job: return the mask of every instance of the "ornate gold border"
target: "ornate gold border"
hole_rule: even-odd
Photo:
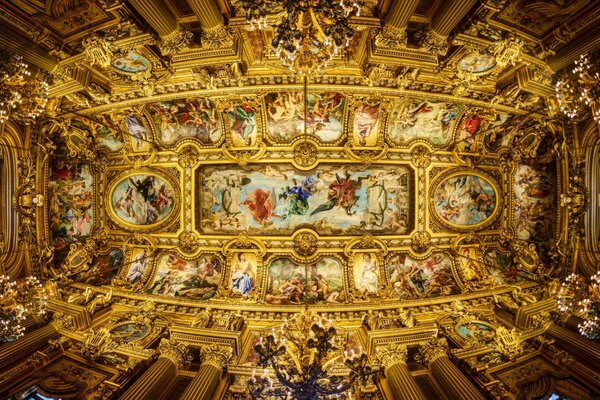
[[[495,179],[485,172],[481,170],[472,169],[459,167],[444,171],[434,177],[429,186],[429,214],[439,223],[445,227],[454,231],[461,232],[466,232],[476,230],[480,230],[488,226],[494,222],[502,209],[503,197],[499,186]],[[479,223],[470,225],[459,225],[451,223],[441,218],[437,212],[435,205],[435,192],[441,183],[453,177],[461,175],[472,175],[486,180],[494,190],[496,199],[496,204],[492,214],[483,221]]]
[[[114,177],[111,182],[107,185],[107,202],[108,216],[115,224],[124,229],[130,231],[139,231],[148,232],[168,225],[180,216],[179,207],[180,188],[176,181],[168,174],[152,168],[144,168],[136,170],[129,170],[121,173]],[[174,194],[173,199],[173,206],[169,215],[162,220],[152,224],[146,225],[137,225],[129,223],[121,219],[116,213],[113,207],[112,198],[116,187],[126,179],[138,175],[151,175],[163,180],[170,185]]]

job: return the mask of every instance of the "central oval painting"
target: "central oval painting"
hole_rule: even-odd
[[[457,228],[467,228],[480,227],[490,222],[497,209],[498,195],[494,185],[486,178],[482,176],[473,174],[454,174],[440,181],[435,187],[435,191],[432,199],[435,212],[441,221],[445,224]]]
[[[138,174],[130,175],[120,180],[113,188],[111,198],[111,203],[114,214],[121,220],[127,224],[141,226],[154,225],[164,220],[170,215],[173,210],[175,201],[174,191],[171,185],[164,179],[155,174]]]

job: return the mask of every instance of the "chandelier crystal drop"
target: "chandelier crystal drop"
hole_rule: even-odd
[[[378,367],[371,367],[368,362],[368,357],[361,349],[342,354],[341,348],[344,344],[344,339],[338,335],[336,329],[331,321],[311,311],[306,310],[287,319],[279,328],[275,328],[265,337],[261,337],[255,349],[259,357],[259,365],[265,368],[263,374],[259,377],[254,373],[248,381],[248,391],[252,398],[268,400],[277,399],[315,400],[320,399],[352,399],[352,390],[355,386],[368,384],[379,372]],[[277,381],[270,378],[268,369],[271,368]]]
[[[46,313],[46,305],[47,297],[46,292],[39,280],[32,276],[26,278],[18,281],[12,280],[7,275],[0,275],[0,343],[12,341],[17,339],[23,335],[25,329],[22,324],[28,316],[38,319],[43,317]]]
[[[559,110],[569,118],[574,119],[587,115],[588,109],[592,117],[596,122],[600,122],[600,54],[597,52],[586,55],[581,55],[579,60],[574,61],[575,66],[572,70],[573,78],[563,78],[556,83],[556,94]]]
[[[579,332],[584,336],[590,339],[600,339],[600,270],[592,276],[588,283],[582,276],[575,274],[571,274],[565,279],[560,288],[558,294],[558,311],[562,313],[575,315],[582,318],[583,322],[578,325]]]
[[[44,112],[48,99],[48,83],[44,80],[32,75],[30,70],[28,64],[24,62],[21,56],[15,55],[10,56],[5,52],[0,53],[0,123],[5,123],[11,116],[24,122],[30,122],[34,120]]]
[[[290,70],[305,75],[317,73],[323,68],[335,57],[342,54],[343,49],[349,45],[354,33],[349,21],[352,16],[359,16],[364,2],[360,0],[283,0],[282,5],[284,10],[277,18],[277,22],[273,25],[274,35],[271,44],[276,54]],[[258,28],[263,29],[267,27],[268,1],[241,0],[242,5],[246,12],[246,18],[252,29]]]

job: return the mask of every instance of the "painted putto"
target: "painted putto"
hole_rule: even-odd
[[[440,253],[436,253],[423,260],[415,260],[405,254],[396,254],[391,256],[387,261],[387,266],[393,295],[400,300],[450,295],[459,293],[460,291],[452,272],[452,263],[450,259],[446,254]]]
[[[310,304],[321,303],[336,303],[341,302],[341,295],[344,287],[343,278],[343,269],[340,261],[333,257],[324,257],[317,262],[306,266],[308,273],[308,281],[306,277],[305,266],[296,263],[288,258],[279,258],[272,261],[268,268],[268,277],[267,292],[265,298],[266,302],[271,304],[292,305],[300,305],[306,302]]]
[[[55,239],[55,247],[61,242],[68,243],[82,239],[89,235],[94,220],[93,207],[93,198],[94,180],[88,164],[69,164],[57,158],[52,161],[51,168],[51,174],[48,186],[49,203],[50,229]]]
[[[221,280],[222,266],[220,259],[218,257],[210,255],[204,255],[197,260],[193,261],[184,260],[173,254],[164,254],[158,260],[156,270],[153,278],[147,289],[148,293],[166,296],[182,297],[199,300],[205,300],[214,296]]]
[[[195,138],[204,144],[208,145],[218,142],[222,135],[220,114],[211,99],[200,98],[196,99],[179,100],[171,102],[162,102],[150,103],[145,107],[155,128],[159,140],[166,145],[170,145],[175,143],[184,138]]]
[[[393,144],[407,144],[416,139],[423,139],[427,140],[437,147],[446,144],[451,138],[457,120],[462,107],[453,103],[435,102],[425,100],[404,98],[398,99],[392,103],[387,122],[388,128],[387,132],[388,138]]]
[[[340,93],[333,92],[317,93],[308,93],[306,99],[307,109],[305,122],[304,118],[304,107],[305,100],[302,92],[282,92],[265,94],[266,117],[269,136],[277,142],[288,142],[295,137],[304,133],[305,123],[307,134],[316,136],[324,142],[334,142],[342,136],[345,104],[345,97]]]
[[[323,234],[344,233],[368,231],[374,232],[405,233],[410,225],[409,211],[411,179],[408,169],[402,166],[361,168],[354,166],[345,167],[325,165],[311,173],[303,174],[290,167],[282,165],[259,165],[240,169],[228,167],[206,167],[200,171],[201,203],[202,208],[200,225],[205,233],[231,233],[246,230],[251,233],[290,234],[299,226],[309,226]]]
[[[514,221],[517,239],[525,240],[532,239],[535,241],[544,241],[550,239],[553,235],[554,229],[553,225],[555,218],[552,211],[555,200],[553,193],[555,186],[552,176],[553,172],[554,164],[544,165],[525,165],[521,164],[517,168],[514,178]]]

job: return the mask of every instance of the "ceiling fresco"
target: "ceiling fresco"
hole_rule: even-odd
[[[2,241],[16,253],[2,273],[21,277],[29,273],[47,282],[48,302],[59,338],[0,379],[16,392],[64,398],[81,389],[107,399],[122,396],[162,354],[180,354],[168,396],[177,398],[207,358],[227,367],[219,398],[234,400],[245,398],[249,379],[260,358],[254,349],[261,336],[305,309],[316,312],[337,329],[342,349],[367,353],[371,362],[403,366],[431,400],[459,398],[463,388],[438,382],[430,356],[447,355],[461,377],[491,399],[541,398],[553,390],[587,399],[600,380],[592,366],[575,362],[580,353],[547,333],[568,323],[554,318],[560,279],[584,265],[589,277],[597,268],[595,245],[598,217],[586,207],[596,205],[598,157],[588,154],[597,144],[597,124],[563,118],[554,86],[578,56],[600,46],[600,8],[597,1],[511,0],[369,0],[349,22],[354,37],[325,66],[304,76],[291,70],[273,50],[274,24],[283,9],[281,1],[269,1],[265,28],[256,30],[247,20],[243,1],[233,0],[0,0],[0,46],[17,53],[50,84],[44,118],[6,124],[0,140],[16,152],[1,151],[0,168],[15,175],[0,192],[15,194],[5,204],[14,208],[12,220],[0,220]],[[388,379],[355,394],[362,400],[383,400],[393,392]],[[80,376],[67,381],[51,378],[60,369]],[[30,369],[35,377],[21,379]]]
[[[559,140],[550,129],[524,117],[456,103],[415,97],[369,96],[328,91],[318,92],[308,89],[305,107],[302,91],[269,92],[251,97],[209,97],[157,102],[73,119],[74,129],[62,136],[66,143],[89,140],[101,155],[86,159],[83,152],[71,162],[51,156],[48,165],[49,221],[48,230],[66,278],[93,284],[102,268],[111,270],[116,290],[173,299],[183,303],[197,302],[250,304],[265,303],[279,307],[300,306],[306,302],[322,307],[358,307],[366,302],[384,304],[471,293],[530,279],[530,271],[522,269],[501,243],[509,237],[544,250],[555,236],[557,219],[553,190],[558,184],[551,144]],[[72,264],[86,255],[96,260],[77,271]],[[532,260],[546,257],[533,251]],[[68,246],[84,239],[85,246]]]

